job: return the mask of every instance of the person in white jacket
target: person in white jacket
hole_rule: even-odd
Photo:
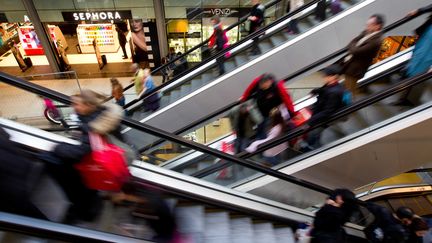
[[[295,15],[291,17],[291,20],[288,25],[288,30],[290,34],[299,34],[300,30],[298,28],[298,23],[297,18],[301,17],[302,15],[301,11],[300,13],[296,14]],[[304,5],[304,0],[290,0],[289,3],[288,7],[287,12],[291,12],[295,10]]]
[[[270,113],[271,121],[271,127],[267,134],[266,138],[255,141],[245,149],[247,152],[251,153],[257,150],[258,146],[279,136],[283,134],[286,130],[286,124],[284,119],[281,114],[280,110],[278,108],[274,108]],[[280,154],[288,148],[288,143],[283,143],[278,145],[263,152],[263,159],[267,162],[273,166],[279,163],[280,159]]]

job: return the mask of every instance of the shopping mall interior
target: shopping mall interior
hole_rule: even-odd
[[[387,239],[393,232],[378,224],[382,215],[373,210],[373,205],[389,215],[407,242],[432,242],[432,166],[431,161],[432,127],[432,44],[431,3],[424,0],[230,0],[0,0],[0,164],[0,191],[8,200],[0,203],[0,242],[267,242],[320,242],[319,216],[335,223],[338,216],[325,211],[328,206],[343,211],[343,221],[331,235],[335,242],[373,242],[372,237]],[[395,216],[403,206],[412,211],[410,224]],[[116,124],[108,133],[94,125],[102,120]],[[341,86],[340,99],[324,90],[333,85]],[[362,72],[362,64],[349,73],[354,59],[367,64]],[[89,114],[79,108],[81,103],[95,108]],[[324,107],[329,110],[317,120],[313,117]],[[67,147],[65,158],[58,155],[62,146]],[[75,149],[84,153],[76,162]],[[376,47],[368,47],[379,34]],[[219,48],[218,32],[225,43]],[[283,122],[276,125],[275,111]],[[354,90],[346,83],[354,78]],[[340,190],[353,196],[348,201]],[[262,19],[254,30],[255,18]],[[266,80],[271,80],[270,88],[265,88]],[[121,164],[109,167],[107,161]],[[334,85],[328,77],[336,77]]]

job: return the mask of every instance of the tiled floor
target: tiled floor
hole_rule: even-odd
[[[0,82],[0,91],[2,95],[0,95],[0,116],[10,119],[12,119],[31,125],[46,125],[48,124],[43,115],[44,106],[41,98],[36,95],[9,85]],[[80,90],[76,79],[61,79],[59,80],[51,79],[45,80],[33,80],[31,82],[56,91],[69,95],[76,94]],[[108,96],[111,94],[111,86],[108,78],[93,78],[91,79],[79,79],[79,84],[82,89],[90,89]],[[131,77],[123,77],[119,79],[123,86],[127,86],[130,83]],[[124,93],[128,99],[133,99],[135,90],[131,89]],[[161,77],[157,76],[154,79],[157,86],[161,83]]]

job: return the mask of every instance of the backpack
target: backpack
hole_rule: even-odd
[[[344,90],[343,94],[342,95],[342,103],[343,107],[350,106],[352,103],[352,93],[348,90]]]

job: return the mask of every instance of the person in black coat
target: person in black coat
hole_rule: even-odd
[[[410,225],[414,217],[414,213],[411,208],[405,207],[399,207],[395,213],[393,213],[388,209],[382,206],[372,203],[368,203],[366,207],[374,216],[374,221],[369,225],[365,229],[365,234],[368,240],[373,243],[379,243],[377,242],[388,243],[408,243],[410,234],[409,230],[405,227]]]
[[[339,82],[339,75],[341,68],[337,65],[332,65],[322,70],[324,75],[325,85],[319,88],[312,90],[311,94],[315,95],[317,96],[317,100],[312,108],[312,115],[306,124],[309,126],[314,126],[325,120],[332,115],[335,111],[344,106],[342,100],[345,89]],[[307,134],[306,143],[302,145],[302,150],[306,151],[314,149],[320,146],[320,138],[322,131],[325,129],[321,127],[313,130]]]
[[[346,234],[343,228],[343,226],[349,219],[351,215],[356,209],[355,201],[355,197],[354,193],[347,189],[336,189],[329,197],[326,202],[316,214],[311,233],[312,238],[311,243],[341,243],[346,242]]]
[[[127,41],[125,33],[118,27],[116,27],[116,29],[118,36],[119,43],[122,49],[123,53],[123,59],[128,59],[128,56],[126,50],[126,45]]]
[[[252,7],[249,18],[248,16],[248,20],[250,21],[249,35],[255,32],[256,31],[263,25],[264,21],[264,17],[265,5],[261,4],[259,0],[252,0],[253,7]],[[259,39],[259,37],[255,37],[253,40],[252,49],[251,51],[252,55],[259,55],[261,52],[258,45]]]
[[[6,131],[0,128],[0,193],[1,197],[0,204],[0,211],[43,219],[47,219],[30,200],[31,192],[31,187],[35,182],[33,178],[33,172],[36,166],[35,162],[29,160],[21,155],[22,151],[9,139],[10,137]]]

